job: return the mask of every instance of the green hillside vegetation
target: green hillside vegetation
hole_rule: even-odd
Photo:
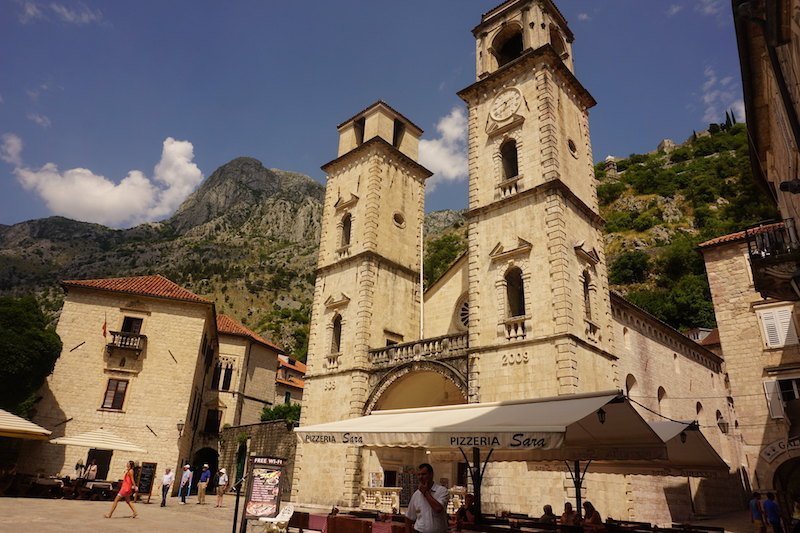
[[[607,173],[603,162],[596,166],[601,213],[607,221],[606,236],[610,283],[631,301],[676,328],[715,327],[715,320],[703,260],[696,247],[700,242],[742,229],[757,222],[777,218],[777,213],[752,178],[749,160],[745,125],[710,125],[708,134],[696,136],[669,153],[634,154],[617,162],[617,176]]]

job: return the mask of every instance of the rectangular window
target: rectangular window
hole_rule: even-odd
[[[223,378],[222,383],[220,390],[226,391],[230,390],[232,379],[232,375],[233,367],[229,365],[224,370]]]
[[[219,433],[219,430],[222,412],[220,410],[212,409],[208,409],[207,416],[205,424],[204,431],[206,433],[214,434]]]
[[[215,367],[212,377],[211,384],[211,390],[219,390],[219,382],[221,374],[222,366],[220,362],[218,362]]]
[[[778,381],[781,399],[785,402],[788,402],[800,399],[800,378],[794,378],[790,379],[782,379]]]
[[[776,307],[765,309],[761,309],[756,311],[760,321],[763,339],[766,347],[773,348],[799,344],[793,317],[793,304],[788,306]]]
[[[287,391],[286,391],[284,395],[284,403],[286,404],[290,404],[291,402],[291,392]]]
[[[123,323],[121,331],[125,333],[131,333],[129,334],[139,335],[141,332],[143,322],[142,318],[127,317],[127,316],[123,318]]]
[[[107,409],[114,409],[121,410],[123,406],[128,383],[129,382],[126,380],[109,379],[105,395],[102,404],[102,408]]]

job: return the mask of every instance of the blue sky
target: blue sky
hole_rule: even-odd
[[[0,223],[8,224],[55,214],[122,227],[168,217],[182,200],[219,166],[238,156],[253,156],[269,167],[302,172],[322,181],[320,166],[336,156],[338,123],[378,99],[385,100],[426,130],[426,163],[436,174],[426,200],[426,210],[466,207],[464,107],[455,93],[475,81],[473,27],[499,0],[311,0],[304,2],[195,0],[191,1],[79,2],[64,0],[0,0],[0,211]],[[742,121],[740,76],[729,0],[556,0],[576,37],[573,51],[577,77],[599,102],[590,115],[594,160],[652,150],[663,137],[681,141],[733,107]]]

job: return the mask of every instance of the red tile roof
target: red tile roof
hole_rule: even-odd
[[[719,333],[719,329],[715,328],[703,339],[698,343],[704,346],[710,346],[717,345],[721,344]]]
[[[287,368],[292,369],[303,374],[307,373],[306,372],[306,365],[303,363],[294,359],[291,359],[287,356],[279,356],[279,367],[283,366]],[[294,362],[292,364],[290,360]]]
[[[106,291],[141,295],[153,297],[208,304],[212,302],[185,289],[161,275],[83,280],[67,280],[62,282],[63,287],[76,287]]]
[[[275,344],[254,332],[229,316],[222,314],[217,314],[217,328],[219,333],[244,337],[248,338],[256,342],[283,353],[283,350]]]
[[[304,380],[296,378],[292,378],[289,380],[285,380],[280,378],[276,378],[276,383],[282,384],[288,386],[301,389],[304,388]]]
[[[738,241],[740,240],[744,240],[747,232],[751,234],[759,234],[780,228],[785,224],[782,222],[773,223],[750,229],[746,231],[741,231],[719,237],[703,242],[698,245],[699,248],[705,248]]]

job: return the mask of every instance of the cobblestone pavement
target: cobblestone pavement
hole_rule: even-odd
[[[148,533],[166,532],[175,533],[231,532],[232,526],[235,497],[226,496],[223,508],[214,508],[215,498],[204,505],[197,505],[194,497],[185,505],[179,505],[179,498],[171,498],[166,507],[160,508],[158,499],[150,504],[141,503],[134,504],[139,516],[135,519],[130,518],[131,511],[123,501],[119,503],[112,519],[105,519],[103,515],[110,510],[111,502],[102,502],[25,498],[0,498],[0,532],[41,533],[62,532],[121,533],[125,532]],[[257,532],[260,528],[252,528],[247,531]],[[244,503],[243,497],[240,506]]]

